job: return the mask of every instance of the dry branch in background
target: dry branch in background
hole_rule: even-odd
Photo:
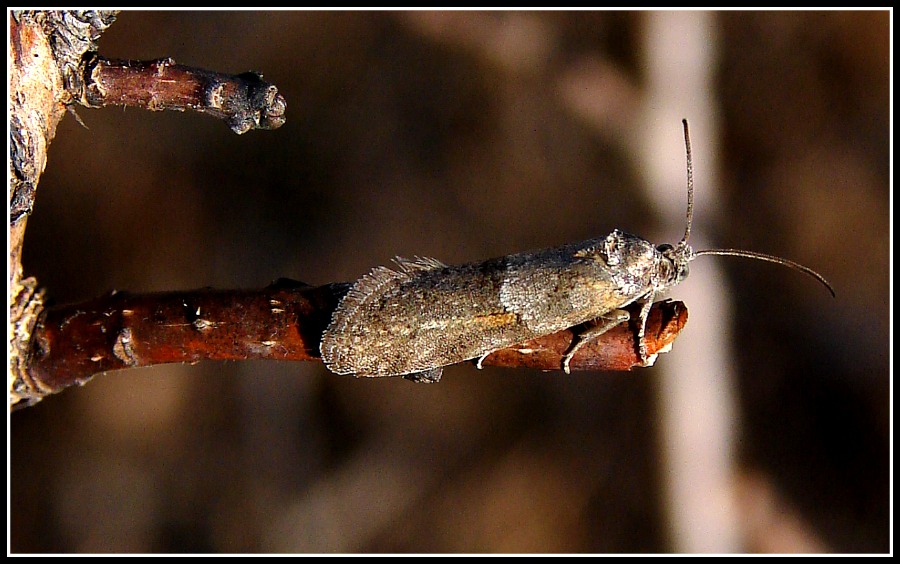
[[[275,86],[263,81],[260,74],[248,72],[237,75],[223,74],[177,64],[171,58],[149,61],[111,60],[96,56],[84,66],[86,80],[83,103],[90,107],[102,107],[110,105],[132,106],[156,111],[165,110],[193,110],[222,119],[236,133],[241,134],[253,129],[276,129],[285,123],[286,102]]]

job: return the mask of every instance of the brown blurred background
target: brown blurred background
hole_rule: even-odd
[[[26,236],[24,266],[58,303],[84,300],[114,289],[136,292],[202,287],[253,288],[284,276],[315,284],[352,280],[395,255],[431,255],[447,263],[464,262],[604,235],[617,227],[658,242],[677,242],[683,232],[684,164],[680,117],[694,120],[697,227],[715,244],[784,255],[821,271],[837,289],[837,300],[807,278],[783,268],[739,259],[699,258],[683,288],[718,266],[726,307],[703,311],[704,295],[684,297],[692,317],[675,348],[652,368],[628,374],[572,374],[453,367],[432,387],[396,379],[358,380],[332,375],[320,364],[261,362],[165,366],[106,374],[11,416],[10,523],[12,552],[550,552],[791,551],[884,552],[889,550],[889,14],[885,12],[667,14],[590,12],[369,12],[124,12],[99,41],[106,57],[147,59],[170,56],[180,63],[226,72],[260,71],[286,96],[288,121],[280,130],[235,136],[219,121],[198,114],[127,109],[77,110],[89,129],[66,117],[53,142]],[[703,319],[719,322],[729,336],[722,363],[731,374],[688,372],[730,386],[735,398],[709,407],[703,398],[675,410],[725,448],[726,487],[721,502],[687,511],[671,486],[679,458],[695,457],[672,446],[683,433],[668,423],[666,365],[718,353],[680,344],[703,329]],[[690,63],[659,64],[683,49],[659,40],[669,18],[700,18],[708,33],[689,34],[711,54],[693,85],[711,101],[703,116],[650,95],[658,67],[688,77]],[[649,155],[675,164],[663,190],[678,213],[663,217],[647,194],[648,153],[636,150],[651,125],[675,139],[671,149]],[[647,118],[663,104],[675,108],[672,119]],[[681,479],[705,489],[702,477]]]

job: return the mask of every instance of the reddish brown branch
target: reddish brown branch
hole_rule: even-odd
[[[319,360],[319,341],[340,299],[349,288],[348,283],[313,287],[285,279],[261,290],[228,291],[204,289],[194,291],[133,295],[125,293],[113,293],[84,303],[48,308],[34,330],[30,355],[29,385],[34,389],[34,401],[72,385],[84,383],[97,373],[124,368],[207,360]],[[579,351],[571,362],[572,370],[628,370],[643,365],[636,348],[636,327],[626,322]],[[562,356],[572,341],[573,331],[567,330],[492,354],[484,361],[486,365],[559,370]],[[648,321],[645,340],[649,355],[655,355],[671,344],[688,318],[686,309],[681,302],[659,302],[653,305]]]
[[[231,75],[180,65],[170,58],[151,61],[134,61],[105,59],[99,56],[85,66],[85,94],[83,102],[92,107],[112,105],[134,106],[152,110],[193,110],[225,120],[229,127],[239,135],[253,129],[276,129],[285,123],[286,102],[275,86],[263,81],[261,75],[253,72]]]
[[[45,393],[53,393],[73,384],[82,383],[97,373],[115,369],[204,360],[244,360],[249,359],[312,360],[318,356],[318,341],[347,285],[338,284],[314,288],[297,282],[283,281],[263,289],[229,291],[205,289],[193,291],[134,295],[122,292],[109,294],[84,303],[48,308],[32,337],[31,376]]]
[[[606,371],[627,371],[634,368],[652,365],[657,354],[667,352],[677,336],[686,323],[688,315],[687,309],[682,302],[666,300],[654,303],[648,316],[644,339],[648,357],[647,363],[642,361],[637,350],[637,340],[638,328],[636,323],[628,322],[618,325],[597,339],[584,345],[574,356],[570,364],[571,371],[601,370]],[[514,367],[526,367],[547,370],[559,370],[562,357],[568,350],[575,335],[573,328],[492,353],[483,361],[483,365]],[[631,306],[632,317],[636,318],[641,307]]]

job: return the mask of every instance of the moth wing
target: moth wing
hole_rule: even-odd
[[[324,333],[320,345],[320,351],[323,361],[330,370],[338,374],[353,374],[357,371],[352,366],[352,359],[348,357],[347,345],[340,337],[352,331],[357,312],[382,295],[384,289],[398,285],[402,282],[411,278],[410,273],[403,271],[396,271],[384,266],[377,266],[357,280],[342,299],[333,313],[331,322]]]
[[[396,257],[392,260],[397,266],[396,270],[383,266],[376,267],[356,281],[341,301],[332,316],[332,320],[322,337],[320,351],[323,360],[330,370],[339,374],[355,374],[359,376],[383,376],[370,368],[368,354],[373,353],[375,345],[368,336],[370,316],[377,315],[378,307],[377,303],[400,291],[401,286],[424,272],[446,268],[445,264],[434,258],[417,256],[412,259]],[[440,371],[427,370],[416,376],[415,381],[436,381],[440,379]]]
[[[445,268],[448,266],[435,258],[427,257],[422,257],[416,256],[412,259],[408,259],[403,257],[397,256],[392,260],[403,273],[410,273]]]
[[[384,287],[395,285],[411,278],[408,272],[402,271],[396,271],[384,266],[376,266],[369,273],[362,276],[351,288],[340,303],[335,313],[341,311],[345,314],[349,314],[363,306],[372,296],[379,295]]]
[[[528,327],[540,335],[556,332],[600,316],[616,308],[615,287],[607,267],[594,261],[580,260],[585,249],[573,246],[551,249],[541,254],[517,256],[515,261],[510,261],[500,291],[500,301],[504,308],[520,316]]]
[[[384,288],[393,285],[397,285],[412,278],[415,273],[424,271],[444,268],[448,266],[436,259],[428,257],[416,257],[409,259],[397,256],[392,261],[397,265],[398,271],[385,266],[377,266],[357,280],[339,305],[337,309],[349,313],[356,310],[366,302],[370,297],[381,295]]]
[[[564,328],[556,317],[548,314],[549,304],[554,303],[552,299],[555,285],[547,276],[535,276],[535,272],[524,271],[517,269],[513,269],[507,272],[500,289],[500,302],[505,309],[518,315],[528,327],[538,334],[548,334]]]

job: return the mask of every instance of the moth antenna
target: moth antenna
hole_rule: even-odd
[[[735,249],[710,249],[692,253],[689,257],[688,261],[700,255],[712,255],[739,256],[783,265],[804,273],[814,278],[826,287],[833,297],[837,297],[833,287],[822,275],[808,267],[787,259],[758,252]],[[688,123],[687,119],[682,119],[686,151],[687,173],[687,184],[688,198],[685,233],[680,246],[685,247],[690,234],[693,216],[694,194],[693,177],[692,154]]]
[[[688,123],[687,119],[683,119],[683,125],[686,150],[687,176],[687,180],[688,202],[687,206],[685,234],[681,242],[682,246],[686,245],[691,229],[693,213],[694,195],[693,178],[692,155]]]
[[[822,275],[808,267],[802,265],[793,261],[779,257],[758,252],[735,249],[709,249],[693,253],[695,257],[702,255],[713,255],[736,256],[754,259],[783,265],[794,269],[804,273],[814,278],[826,287],[833,297],[837,297],[832,286]]]

